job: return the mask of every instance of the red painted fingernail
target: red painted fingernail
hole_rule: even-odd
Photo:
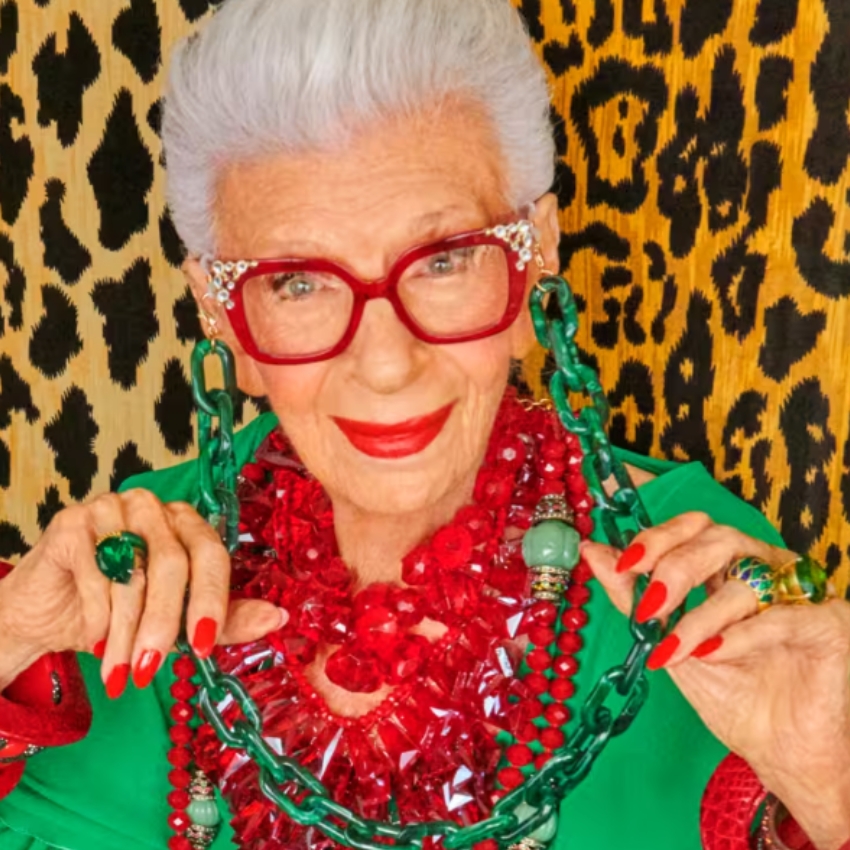
[[[626,548],[622,553],[616,566],[616,573],[622,573],[628,571],[638,564],[645,557],[645,548],[643,544],[635,543]]]
[[[113,700],[121,696],[125,689],[130,675],[130,664],[119,664],[112,669],[107,679],[105,686],[108,697]]]
[[[92,649],[92,653],[98,660],[102,660],[105,654],[106,644],[106,639],[97,642]]]
[[[652,618],[661,608],[664,604],[667,598],[667,586],[662,582],[653,580],[647,588],[638,605],[635,616],[638,623],[643,623]]]
[[[717,635],[703,642],[693,650],[692,657],[697,658],[703,658],[717,651],[722,645],[724,641],[723,636]]]
[[[654,671],[663,667],[673,656],[681,644],[680,638],[673,633],[661,641],[649,657],[647,661],[647,669]]]
[[[148,650],[143,653],[138,660],[133,671],[133,681],[136,688],[141,689],[145,688],[150,684],[158,670],[162,659],[161,652],[154,650]]]
[[[192,642],[192,647],[197,655],[203,659],[210,656],[214,647],[217,633],[217,623],[211,618],[203,618],[197,623]]]

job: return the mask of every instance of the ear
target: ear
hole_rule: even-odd
[[[237,381],[239,389],[251,396],[265,396],[265,388],[255,361],[245,353],[227,318],[227,313],[217,301],[204,297],[208,292],[208,275],[199,260],[190,257],[184,262],[182,270],[195,299],[201,314],[206,314],[215,319],[218,330],[218,337],[230,348],[234,355]],[[201,318],[203,332],[210,337],[210,326]]]
[[[560,237],[560,228],[557,197],[551,192],[540,198],[535,204],[534,213],[531,219],[539,233],[539,242],[545,266],[550,271],[558,271],[560,265],[558,248]],[[522,360],[533,350],[536,340],[529,310],[526,304],[511,329],[512,341],[512,356],[516,359]],[[529,271],[527,295],[541,275],[535,262],[531,264]]]

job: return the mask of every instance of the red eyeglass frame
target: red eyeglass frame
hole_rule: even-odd
[[[219,284],[210,286],[210,296],[227,308],[228,318],[240,344],[251,358],[262,363],[274,365],[294,365],[312,363],[332,358],[343,352],[351,342],[359,327],[366,304],[370,301],[385,298],[390,301],[398,318],[415,337],[429,344],[454,344],[482,339],[504,331],[516,320],[524,301],[528,277],[527,268],[533,260],[521,257],[523,250],[532,253],[528,245],[516,240],[516,227],[531,227],[529,222],[519,221],[484,229],[467,232],[407,250],[399,256],[383,279],[365,282],[344,265],[325,259],[271,259],[251,261],[214,261],[209,281],[217,280]],[[503,249],[509,261],[509,293],[505,312],[500,321],[487,329],[450,337],[434,336],[420,327],[408,313],[398,294],[398,285],[402,275],[417,260],[434,253],[479,245],[493,245]],[[348,327],[338,343],[323,351],[303,356],[276,356],[262,351],[256,344],[247,321],[242,293],[246,283],[255,277],[297,271],[335,274],[351,288],[354,298]],[[227,300],[222,299],[225,292],[230,296]]]

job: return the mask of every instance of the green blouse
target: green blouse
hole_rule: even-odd
[[[173,677],[167,662],[148,689],[139,692],[130,685],[125,695],[113,702],[106,697],[95,658],[85,654],[79,657],[95,716],[89,735],[77,745],[46,751],[30,760],[20,785],[0,805],[0,849],[5,850],[164,850],[170,832],[167,825],[169,692]],[[710,734],[664,672],[650,673],[650,698],[629,732],[611,742],[583,784],[564,802],[555,849],[627,850],[699,850],[699,804],[705,785],[726,751]],[[779,535],[763,516],[719,485],[699,463],[680,464],[645,458],[621,450],[621,459],[658,477],[639,488],[651,519],[658,525],[685,511],[705,511],[717,523],[736,527],[747,534],[781,546]],[[600,585],[593,583],[584,647],[578,655],[577,702],[603,672],[624,660],[631,643],[626,619],[612,607]],[[165,501],[197,501],[197,468],[194,462],[134,478],[128,486],[148,488]],[[242,430],[236,441],[239,464],[247,462],[277,421],[267,413]],[[233,847],[226,809],[221,802],[224,825],[213,850]]]

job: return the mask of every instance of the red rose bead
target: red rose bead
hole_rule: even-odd
[[[571,698],[575,692],[575,686],[571,680],[566,678],[559,678],[552,680],[549,689],[549,694],[555,701],[563,702]]]
[[[523,680],[530,693],[536,696],[546,693],[549,689],[550,681],[546,676],[538,672],[531,672]]]
[[[511,765],[520,768],[532,763],[534,756],[533,752],[526,744],[516,744],[507,748],[506,752],[506,756]]]
[[[547,647],[555,641],[555,632],[552,628],[544,626],[535,626],[529,630],[529,638],[532,644],[538,647]]]
[[[523,783],[524,778],[522,772],[518,769],[514,767],[504,768],[498,772],[498,780],[504,788],[510,790]]]
[[[194,717],[194,709],[192,705],[187,702],[181,701],[173,704],[170,710],[170,716],[175,723],[187,723]]]
[[[192,800],[188,792],[184,790],[174,790],[168,794],[167,800],[169,804],[173,809],[182,810],[186,809]]]
[[[567,654],[574,654],[580,650],[583,646],[583,639],[577,632],[562,632],[557,639],[557,647],[560,652]]]
[[[186,831],[191,824],[191,820],[185,812],[180,811],[178,812],[172,812],[168,818],[168,824],[172,830],[178,833],[182,833]]]
[[[525,660],[530,669],[537,672],[542,672],[548,669],[552,664],[552,658],[548,651],[544,648],[537,648],[528,653]]]
[[[565,739],[565,735],[560,729],[551,727],[541,730],[539,738],[542,745],[548,750],[556,750],[563,746]]]
[[[191,775],[187,770],[178,768],[169,772],[168,777],[170,783],[174,788],[181,789],[188,788],[191,782]]]
[[[569,710],[561,703],[556,702],[548,705],[544,712],[544,717],[551,726],[558,727],[562,726],[568,722],[571,715]]]
[[[434,536],[432,540],[432,551],[440,566],[444,569],[452,570],[462,567],[470,558],[473,548],[473,539],[471,534],[466,528],[453,524],[440,529]]]
[[[578,631],[584,627],[588,621],[588,615],[584,610],[577,608],[570,608],[561,616],[561,623],[564,629],[571,631]]]
[[[170,749],[167,755],[167,759],[174,767],[181,768],[188,767],[191,761],[191,755],[188,749],[184,747],[175,747]]]
[[[570,677],[575,674],[579,667],[577,660],[571,656],[565,655],[558,658],[553,665],[553,670],[558,677]]]

